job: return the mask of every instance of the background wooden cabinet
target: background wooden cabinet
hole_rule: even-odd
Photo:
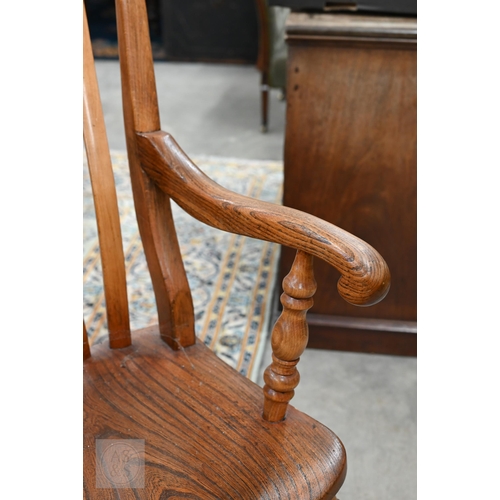
[[[311,347],[407,355],[416,355],[417,288],[416,283],[416,19],[369,16],[291,13],[287,23],[287,42],[289,46],[285,156],[284,204],[314,214],[362,238],[379,251],[389,265],[392,277],[391,291],[381,303],[367,308],[357,308],[342,301],[335,288],[340,274],[320,260],[315,260],[315,271],[318,288],[309,317]],[[288,273],[295,251],[283,247],[280,269],[281,279]]]

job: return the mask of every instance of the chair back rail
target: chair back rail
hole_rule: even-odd
[[[125,266],[117,198],[113,173],[100,97],[98,87],[86,14],[84,8],[84,67],[83,90],[83,133],[92,188],[98,232],[109,337],[110,348],[121,348],[130,345],[131,340]]]
[[[116,0],[116,8],[123,105],[129,165],[136,213],[141,237],[154,289],[158,313],[161,338],[175,349],[195,344],[194,311],[191,294],[184,268],[171,212],[170,198],[142,171],[137,151],[136,132],[141,131],[146,132],[160,130],[160,123],[146,4],[143,0]]]

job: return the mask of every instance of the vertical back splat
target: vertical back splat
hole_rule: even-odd
[[[175,349],[195,344],[194,314],[191,294],[184,269],[171,212],[170,198],[160,190],[141,168],[136,137],[136,132],[148,132],[160,130],[160,124],[151,47],[145,2],[134,0],[116,0],[117,21],[124,115],[128,154],[135,207],[142,241],[152,280],[159,317],[160,334],[163,340]]]

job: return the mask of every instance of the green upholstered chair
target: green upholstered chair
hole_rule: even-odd
[[[286,85],[286,72],[287,50],[285,39],[285,25],[286,19],[290,11],[289,8],[269,6],[267,0],[256,0],[259,19],[259,50],[257,63],[257,67],[261,73],[261,122],[262,132],[267,132],[268,122],[268,95],[271,88],[279,89],[281,97],[284,98]]]

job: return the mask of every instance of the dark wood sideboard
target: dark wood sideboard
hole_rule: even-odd
[[[353,351],[415,356],[417,349],[416,321],[417,317],[416,178],[416,45],[417,18],[403,18],[356,15],[291,13],[287,21],[286,32],[289,54],[287,73],[287,106],[284,163],[284,205],[312,213],[364,239],[380,252],[391,269],[392,283],[388,296],[379,304],[366,308],[352,306],[341,299],[336,290],[339,273],[316,258],[315,271],[318,288],[308,319],[310,336],[309,347]],[[296,251],[283,247],[279,273],[282,280],[290,268]]]

